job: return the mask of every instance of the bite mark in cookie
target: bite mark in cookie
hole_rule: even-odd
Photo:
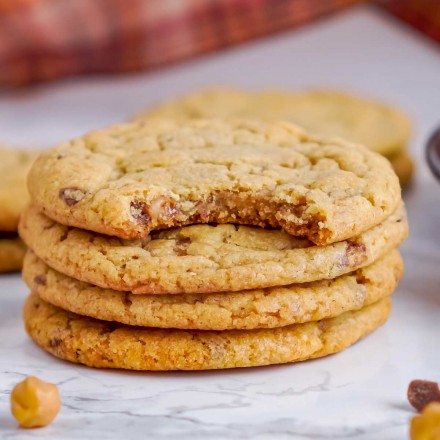
[[[288,123],[276,122],[201,120],[184,122],[154,120],[121,125],[95,132],[48,151],[40,157],[30,173],[29,188],[34,203],[51,218],[65,224],[127,239],[143,239],[152,231],[200,223],[231,223],[283,229],[290,234],[307,238],[320,246],[354,237],[385,220],[396,208],[401,197],[398,179],[385,159],[361,146],[337,140],[317,138]],[[63,160],[56,159],[62,154]]]

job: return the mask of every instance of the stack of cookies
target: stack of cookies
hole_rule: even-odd
[[[19,239],[17,231],[18,222],[21,211],[28,204],[28,196],[26,186],[26,176],[30,168],[35,157],[34,153],[10,149],[4,147],[0,147],[0,154],[1,158],[0,167],[0,273],[16,271],[21,269],[23,260],[26,250],[24,243]]]
[[[157,106],[142,113],[139,118],[165,117],[182,119],[199,118],[243,117],[285,120],[299,125],[312,133],[332,137],[337,137],[362,144],[388,158],[400,180],[402,187],[410,183],[413,171],[413,164],[407,150],[407,146],[411,131],[411,123],[407,115],[398,109],[383,103],[342,92],[327,90],[315,90],[294,92],[285,90],[267,90],[250,92],[241,90],[217,88],[199,91]]]
[[[396,248],[407,235],[407,224],[398,180],[387,159],[359,145],[315,137],[288,123],[244,120],[191,120],[184,122],[154,119],[119,125],[87,135],[43,153],[30,171],[29,181],[32,203],[20,220],[20,234],[30,249],[25,259],[23,276],[31,291],[24,309],[24,321],[30,337],[45,350],[58,357],[95,367],[143,370],[193,370],[244,367],[293,362],[327,355],[344,349],[382,325],[390,313],[390,297],[402,273],[402,260]]]

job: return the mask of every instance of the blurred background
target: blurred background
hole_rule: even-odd
[[[0,142],[28,148],[44,148],[95,128],[126,120],[151,105],[209,86],[230,86],[251,89],[273,87],[297,90],[312,87],[338,89],[385,101],[408,113],[416,124],[411,146],[413,156],[422,156],[424,144],[440,118],[440,1],[434,0],[149,0],[0,0]],[[423,163],[419,175],[432,179]]]
[[[0,0],[0,84],[4,86],[22,86],[77,75],[99,73],[119,73],[152,69],[239,44],[289,29],[296,28],[331,14],[335,14],[357,3],[367,3],[359,0],[94,0]],[[440,43],[440,3],[436,0],[377,0],[372,3],[376,10],[400,19]]]

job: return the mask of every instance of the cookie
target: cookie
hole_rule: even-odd
[[[318,90],[292,92],[284,90],[244,91],[229,89],[210,89],[200,91],[155,107],[140,115],[139,119],[163,117],[176,119],[195,118],[219,118],[242,117],[285,120],[298,124],[313,133],[325,136],[337,137],[362,144],[384,155],[391,155],[402,149],[408,141],[411,131],[411,123],[408,117],[400,110],[379,102],[343,92]]]
[[[26,251],[26,247],[22,241],[17,234],[13,233],[4,233],[0,232],[0,273],[12,272],[21,270],[23,259],[25,255]]]
[[[391,164],[399,179],[400,183],[403,188],[409,185],[412,179],[414,169],[414,165],[412,160],[406,151],[402,151],[390,159]]]
[[[0,231],[16,231],[20,214],[24,207],[28,204],[29,198],[26,186],[26,177],[31,166],[36,156],[36,153],[9,149],[0,147],[0,154],[2,159],[0,163]]]
[[[31,338],[46,351],[59,358],[99,368],[118,368],[136,370],[200,370],[234,368],[286,363],[321,357],[343,350],[374,330],[385,322],[389,314],[391,304],[389,297],[355,312],[347,312],[335,318],[274,329],[214,331],[203,331],[165,330],[126,326],[83,317],[63,310],[44,302],[35,294],[31,294],[26,301],[24,309],[24,320],[26,329]]]
[[[231,223],[280,228],[293,235],[305,237],[320,246],[353,237],[382,222],[396,209],[401,197],[398,179],[387,160],[359,145],[337,140],[316,139],[289,123],[248,121],[192,120],[180,124],[174,121],[155,120],[119,125],[97,131],[45,152],[38,158],[29,175],[29,188],[33,203],[50,217],[64,224],[129,239],[145,238],[151,231],[198,223]]]
[[[394,249],[406,237],[408,228],[404,209],[402,205],[397,211],[381,224],[353,239],[321,247],[314,246],[306,240],[297,238],[280,231],[245,226],[225,225],[196,225],[153,233],[144,240],[128,241],[62,225],[50,219],[33,208],[24,211],[20,224],[20,234],[29,247],[51,267],[74,278],[102,287],[139,293],[201,293],[242,290],[307,282],[323,279],[331,279],[367,265]]]
[[[371,265],[335,279],[280,287],[229,293],[168,295],[138,295],[101,288],[73,279],[53,270],[29,251],[25,259],[23,270],[23,277],[30,289],[46,302],[74,313],[107,321],[114,321],[129,325],[148,327],[211,330],[273,328],[334,317],[346,312],[360,309],[390,295],[394,290],[402,274],[403,264],[399,252],[395,250]]]

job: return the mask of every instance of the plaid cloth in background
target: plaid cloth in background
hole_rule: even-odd
[[[261,36],[297,26],[363,0],[0,0],[0,86],[17,86],[85,73],[120,72],[145,70],[233,45]],[[431,3],[432,8],[437,7],[437,14],[425,14],[425,19],[430,21],[431,35],[439,37],[440,18],[439,14],[440,0],[381,0],[387,9],[405,18],[420,3]]]
[[[391,13],[413,26],[423,33],[429,36],[440,43],[440,0],[377,0],[378,5],[382,6]]]

